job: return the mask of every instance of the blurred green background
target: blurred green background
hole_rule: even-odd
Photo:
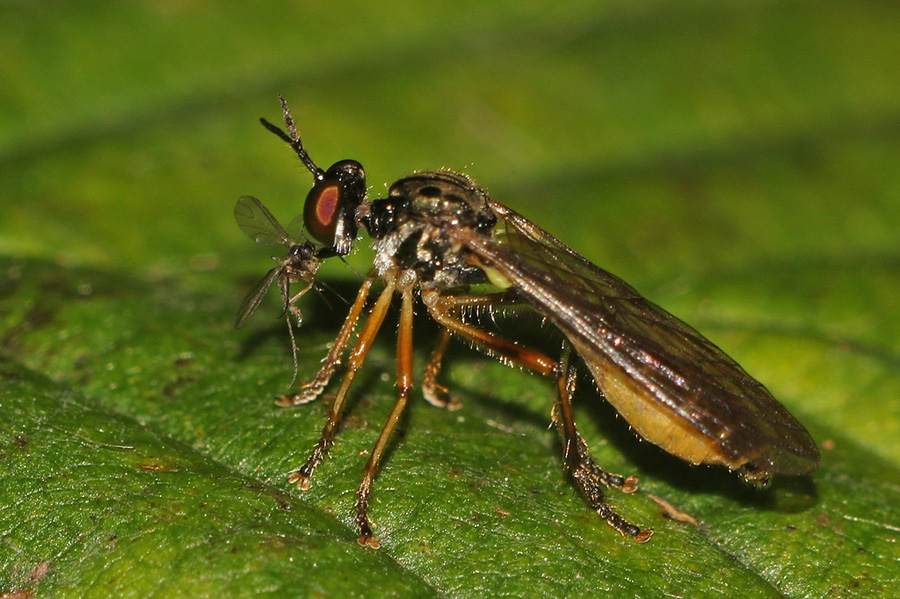
[[[7,2],[0,5],[0,574],[0,592],[53,596],[607,596],[885,596],[900,580],[900,253],[900,6],[891,1],[469,2]],[[364,163],[374,197],[402,174],[441,167],[467,171],[494,195],[710,336],[764,383],[811,431],[823,448],[823,467],[808,479],[779,481],[766,494],[754,494],[718,470],[688,467],[639,442],[587,389],[580,395],[579,424],[605,466],[639,476],[645,489],[697,517],[700,528],[665,520],[647,494],[610,496],[627,518],[657,530],[649,545],[630,544],[589,513],[561,473],[559,445],[548,424],[552,386],[461,348],[450,356],[445,377],[466,406],[452,415],[415,402],[375,488],[373,513],[385,549],[377,553],[356,547],[351,512],[361,467],[394,397],[391,328],[387,326],[361,380],[346,429],[307,493],[299,494],[284,481],[317,437],[326,404],[283,411],[271,402],[291,378],[290,352],[275,298],[239,333],[230,329],[242,296],[270,265],[269,254],[240,233],[231,214],[237,197],[254,194],[285,224],[299,212],[311,179],[288,149],[257,123],[259,116],[278,122],[278,93],[290,102],[308,151],[321,166],[349,157]],[[346,308],[327,293],[309,300],[300,340],[300,377],[314,371]],[[338,262],[323,269],[323,280],[347,297],[360,277]],[[417,363],[424,362],[434,330],[420,319]],[[364,249],[349,260],[361,272],[368,262]]]

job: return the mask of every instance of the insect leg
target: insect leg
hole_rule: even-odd
[[[278,404],[283,406],[300,405],[312,402],[320,396],[329,382],[334,372],[341,362],[341,358],[362,311],[374,280],[368,277],[362,285],[352,306],[319,371],[314,377],[302,385],[301,389],[296,393],[280,397]]]
[[[635,477],[625,477],[605,471],[596,464],[590,455],[588,446],[576,428],[573,415],[571,402],[575,387],[576,371],[569,361],[570,348],[567,346],[559,363],[559,372],[557,379],[558,402],[554,408],[552,418],[562,435],[564,448],[564,464],[589,504],[604,520],[624,536],[630,536],[638,542],[646,542],[654,534],[651,529],[643,529],[630,523],[613,510],[605,500],[602,485],[619,487],[625,492],[633,492],[638,487]]]
[[[387,313],[396,285],[395,281],[391,280],[380,294],[367,319],[347,363],[347,369],[340,388],[333,402],[319,441],[304,465],[289,475],[288,479],[289,483],[297,483],[300,489],[308,488],[311,476],[332,443],[335,429],[340,419],[348,391],[356,373],[360,368]],[[358,300],[364,296],[362,289],[356,303],[363,303]],[[348,321],[354,316],[352,309]],[[364,286],[372,284],[368,279]]]
[[[295,294],[287,299],[284,303],[285,308],[295,317],[298,325],[302,324],[302,313],[296,304],[307,292],[313,288],[311,284],[301,289]]]
[[[381,546],[372,532],[367,512],[371,487],[378,469],[379,464],[391,435],[400,419],[407,404],[412,385],[413,373],[413,350],[412,341],[413,319],[413,294],[411,288],[405,288],[401,294],[402,300],[397,343],[397,375],[398,397],[389,417],[371,453],[364,470],[364,476],[358,490],[357,513],[356,521],[359,534],[358,542],[362,545],[376,549]]]
[[[445,327],[426,365],[422,388],[424,397],[432,406],[448,409],[452,411],[463,407],[460,401],[449,394],[448,389],[437,382],[437,378],[442,366],[442,360],[452,332]],[[455,296],[445,296],[446,304],[453,313],[458,315],[459,309],[487,307],[491,308],[500,305],[520,304],[522,300],[509,292],[490,294],[470,294]]]
[[[422,384],[423,396],[433,406],[450,410],[456,410],[462,407],[461,402],[449,394],[448,389],[436,381],[442,366],[442,359],[450,339],[450,330],[444,328],[438,341],[426,365],[425,372]]]
[[[499,357],[502,361],[512,363],[546,376],[556,375],[558,366],[556,361],[537,351],[499,337],[461,320],[457,308],[468,296],[443,296],[436,289],[422,290],[422,298],[432,318],[445,328],[470,340],[490,355]]]
[[[290,385],[293,385],[298,373],[298,352],[294,334],[294,327],[290,319],[290,315],[293,315],[297,322],[297,326],[302,325],[302,313],[296,302],[313,287],[311,285],[302,289],[292,297],[288,298],[288,294],[285,289],[281,292],[284,299],[285,313],[285,317],[290,339],[294,370]],[[295,405],[291,402],[285,403],[285,398],[280,398],[275,403],[279,405]]]
[[[452,295],[442,296],[442,299],[456,308],[473,308],[484,307],[491,308],[501,306],[525,305],[526,303],[521,296],[513,292],[503,291],[505,292],[478,294],[474,294]]]

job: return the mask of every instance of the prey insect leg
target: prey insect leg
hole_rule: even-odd
[[[651,529],[643,529],[630,523],[621,516],[606,502],[601,485],[612,486],[622,489],[626,493],[635,491],[638,483],[634,477],[624,477],[604,470],[596,464],[590,455],[588,446],[576,428],[573,415],[571,402],[575,387],[576,370],[569,362],[570,348],[567,346],[559,363],[559,371],[557,377],[558,400],[552,414],[552,420],[557,426],[562,436],[564,449],[564,464],[592,509],[611,526],[624,536],[630,536],[638,542],[646,542],[654,534]]]
[[[291,380],[291,386],[296,379],[298,371],[298,352],[294,334],[293,325],[290,319],[291,314],[296,319],[298,327],[302,322],[302,312],[296,304],[302,296],[312,288],[311,284],[292,296],[288,297],[289,293],[286,288],[282,288],[282,295],[285,308],[285,316],[291,345],[293,365],[294,367],[293,376]],[[294,405],[293,402],[284,403],[286,398],[282,397],[275,401],[277,405]]]
[[[311,402],[319,397],[329,382],[335,370],[340,364],[343,353],[360,316],[373,283],[373,279],[367,278],[362,285],[352,306],[319,371],[314,377],[302,385],[301,389],[296,393],[283,396],[277,404],[284,406],[299,405]]]
[[[391,279],[380,294],[363,327],[347,362],[347,368],[340,388],[333,402],[319,441],[304,465],[289,475],[288,480],[292,483],[297,483],[300,489],[308,488],[311,476],[332,443],[336,427],[340,420],[348,391],[372,344],[386,316],[397,283]],[[341,332],[343,334],[348,322],[355,321],[357,304],[362,304],[366,299],[362,288]],[[371,284],[371,280],[367,280],[363,287],[366,294]],[[346,333],[348,337],[353,328],[352,323]],[[335,346],[339,345],[337,340]]]
[[[413,321],[413,294],[411,288],[405,288],[401,293],[402,300],[397,342],[397,376],[398,398],[365,466],[364,475],[358,490],[357,513],[356,521],[359,534],[358,542],[362,545],[376,549],[381,546],[372,532],[367,512],[371,487],[377,472],[379,464],[391,435],[405,410],[412,387],[413,353],[412,339]]]

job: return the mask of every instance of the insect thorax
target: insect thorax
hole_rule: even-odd
[[[388,199],[373,201],[363,223],[374,239],[373,247],[376,252],[375,265],[381,275],[394,268],[414,270],[420,282],[432,284],[441,289],[450,289],[487,281],[484,272],[465,261],[468,253],[464,240],[472,235],[489,237],[498,219],[487,203],[487,195],[466,176],[451,172],[440,171],[419,173],[399,180],[390,187]]]

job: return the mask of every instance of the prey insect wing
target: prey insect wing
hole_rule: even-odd
[[[244,298],[238,311],[235,324],[235,328],[241,328],[255,311],[259,306],[267,294],[270,287],[281,275],[283,271],[283,266],[278,266],[270,270]]]
[[[563,332],[591,371],[602,393],[643,437],[691,463],[716,463],[740,470],[748,479],[763,478],[766,472],[804,474],[814,470],[818,462],[818,449],[804,427],[757,381],[748,375],[735,361],[691,327],[642,297],[629,285],[596,266],[516,212],[490,199],[490,205],[504,226],[494,240],[470,236],[465,242],[487,269],[507,280],[544,316]]]
[[[267,245],[283,244],[287,246],[293,245],[294,241],[266,207],[256,198],[251,196],[243,196],[238,200],[234,211],[235,219],[241,230],[256,242]]]
[[[292,297],[290,293],[290,283],[303,281],[312,284],[319,265],[315,246],[310,242],[297,243],[265,206],[257,199],[251,196],[243,196],[237,201],[234,212],[235,219],[242,231],[258,243],[267,245],[284,244],[288,249],[285,258],[276,261],[280,264],[269,271],[245,297],[238,311],[235,328],[240,328],[260,305],[271,286],[277,281],[285,310],[293,313],[299,322],[301,316],[300,311],[293,303],[311,287],[306,287]],[[300,222],[295,219],[290,226]]]

